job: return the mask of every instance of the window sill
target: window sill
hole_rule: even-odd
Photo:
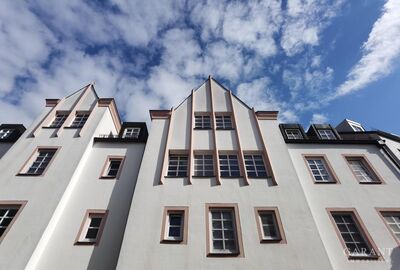
[[[233,128],[216,128],[216,130],[236,130]]]
[[[102,176],[98,179],[114,180],[115,180],[119,179],[115,176]]]
[[[381,257],[376,255],[370,256],[360,256],[352,255],[348,255],[348,259],[351,260],[375,260],[373,261],[380,260],[381,258]]]
[[[284,240],[279,238],[280,239],[261,239],[260,242],[262,244],[286,244],[286,240],[285,242]]]
[[[84,127],[75,127],[69,126],[65,126],[64,129],[80,129]]]
[[[326,185],[339,184],[339,183],[334,181],[326,182],[318,182],[314,181],[314,184],[321,185],[328,184]]]
[[[185,178],[189,176],[186,175],[184,176],[164,176],[164,178]]]
[[[223,253],[211,252],[207,254],[207,257],[239,257],[241,254],[239,252],[229,253]]]
[[[44,126],[41,127],[44,129],[57,129],[61,127],[62,126],[58,127]]]
[[[242,175],[234,176],[222,176],[221,174],[220,178],[243,178],[243,176]]]
[[[382,182],[359,182],[359,184],[364,185],[380,185],[384,183]]]
[[[160,243],[165,244],[183,244],[183,240],[181,239],[177,240],[169,239],[162,239],[160,242]]]
[[[84,241],[77,241],[73,244],[75,245],[84,246],[94,246],[98,245],[98,244],[97,240],[96,242]]]
[[[42,176],[45,174],[40,174],[26,173],[19,173],[15,175],[18,176]]]
[[[255,179],[268,179],[272,177],[268,176],[248,176],[250,175],[246,176],[250,179],[254,178]]]
[[[211,178],[215,177],[215,175],[203,176],[194,175],[191,177],[196,178]]]
[[[194,130],[212,130],[212,128],[194,128]]]

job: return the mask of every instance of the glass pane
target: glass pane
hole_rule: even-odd
[[[179,227],[169,227],[169,231],[168,236],[173,237],[180,237],[180,232],[181,228]]]
[[[85,238],[90,239],[96,239],[98,233],[98,229],[88,229],[87,233],[86,234]]]

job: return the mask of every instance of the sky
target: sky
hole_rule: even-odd
[[[204,1],[132,0],[84,1],[80,0],[50,1],[45,0],[29,1],[1,0],[0,8],[0,123],[22,123],[27,126],[43,111],[45,98],[61,98],[94,81],[96,90],[100,97],[114,97],[123,121],[149,121],[148,109],[168,109],[178,104],[211,75],[256,110],[279,110],[279,120],[286,123],[299,122],[307,128],[310,123],[329,123],[335,126],[345,118],[360,122],[367,130],[374,129],[400,134],[399,108],[400,94],[400,0],[332,0]]]

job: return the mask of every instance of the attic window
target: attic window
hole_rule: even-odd
[[[321,139],[328,140],[335,140],[336,138],[335,134],[333,132],[331,129],[319,129],[318,132]]]

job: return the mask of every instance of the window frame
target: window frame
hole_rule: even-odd
[[[5,238],[7,234],[11,229],[21,213],[28,201],[22,200],[10,200],[12,201],[4,200],[0,200],[0,207],[4,206],[5,207],[9,206],[10,207],[14,207],[18,206],[19,207],[15,215],[11,221],[8,225],[6,229],[0,237],[0,245]]]
[[[209,130],[213,129],[213,125],[214,126],[212,117],[211,113],[205,112],[194,112],[193,120],[194,122],[193,129],[196,130]],[[202,127],[196,127],[196,117],[202,117]],[[204,117],[208,117],[210,121],[210,127],[203,127],[204,125]]]
[[[199,178],[204,178],[215,177],[216,175],[215,156],[213,152],[212,151],[204,150],[194,150],[193,153],[193,173],[192,177]],[[212,159],[213,173],[212,175],[202,176],[204,175],[196,175],[196,156],[198,156],[199,155],[204,156],[206,155],[211,156]]]
[[[161,228],[160,243],[175,244],[187,244],[188,234],[188,223],[189,207],[185,206],[165,206],[163,211],[163,215]],[[176,214],[174,213],[179,213],[183,215],[183,218],[181,228],[181,238],[177,239],[168,238],[167,234],[169,229],[169,223],[168,225],[169,218],[169,214]]]
[[[219,167],[218,169],[219,169],[220,178],[239,178],[243,177],[244,171],[244,167],[243,169],[244,164],[241,163],[239,157],[240,153],[237,151],[219,151],[217,155]],[[220,155],[227,156],[235,155],[237,159],[239,170],[239,175],[237,175],[231,176],[233,175],[223,176],[222,173],[221,166],[225,166],[220,164],[222,163],[221,162]],[[231,172],[231,170],[232,169],[228,168],[228,171]],[[229,165],[228,167],[230,167]]]
[[[102,168],[101,173],[99,177],[99,179],[113,179],[118,180],[122,171],[125,159],[125,156],[119,155],[108,155],[106,158],[106,160]],[[110,164],[110,162],[113,160],[119,160],[120,162],[120,164],[116,175],[114,176],[110,176],[108,175],[108,171]]]
[[[298,128],[286,128],[284,129],[286,137],[286,138],[290,140],[300,140],[304,139],[304,137],[302,131]],[[298,133],[300,136],[300,138],[289,138],[289,134],[286,132],[289,130],[293,131],[294,130],[298,131]]]
[[[0,135],[0,140],[3,140],[9,138],[11,135],[15,130],[14,128],[1,128],[0,131],[6,130],[6,132],[2,135]],[[6,137],[1,137],[1,136],[5,136]]]
[[[384,180],[383,179],[374,168],[370,162],[364,154],[342,154],[342,155],[350,170],[352,174],[359,184],[368,185],[385,184]],[[360,161],[366,170],[373,176],[374,180],[374,181],[369,182],[365,181],[360,181],[357,177],[357,176],[353,170],[349,161],[351,160],[355,160]]]
[[[343,248],[343,251],[348,249],[336,223],[333,216],[334,214],[338,214],[351,215],[355,224],[356,224],[358,230],[361,235],[366,243],[369,247],[376,255],[366,256],[359,256],[351,255],[348,251],[344,253],[348,260],[382,260],[382,256],[380,252],[368,231],[357,211],[355,208],[326,208],[329,218],[333,226],[337,237]]]
[[[187,150],[170,150],[168,156],[168,160],[166,173],[165,177],[168,178],[181,178],[188,177],[190,168],[189,169],[190,164],[189,160],[190,156]],[[169,175],[170,160],[171,156],[186,156],[187,158],[186,170],[186,174],[184,175],[177,175],[179,171],[178,168],[175,175]]]
[[[233,130],[235,129],[233,113],[229,112],[216,112],[214,113],[215,121],[215,130]],[[231,126],[230,128],[226,128],[225,126],[225,122],[223,119],[223,127],[218,127],[217,120],[218,117],[230,117]]]
[[[141,128],[139,127],[125,127],[123,133],[122,138],[133,139],[139,139],[141,131]],[[129,129],[133,129],[133,130],[137,129],[139,130],[136,137],[134,136],[126,136],[127,133]]]
[[[75,240],[74,245],[87,246],[98,246],[100,243],[105,226],[109,212],[109,210],[107,209],[88,209],[85,214],[80,226],[78,233]],[[102,218],[97,235],[95,241],[89,241],[85,240],[85,236],[89,227],[90,221],[90,217],[91,215],[100,216],[102,216]]]
[[[244,253],[241,228],[239,212],[238,204],[236,203],[231,204],[227,203],[206,203],[205,206],[206,238],[206,257],[245,257]],[[237,252],[228,253],[222,252],[217,252],[213,251],[211,246],[212,240],[212,232],[211,228],[212,228],[210,223],[212,220],[210,216],[212,208],[218,210],[223,209],[223,210],[227,209],[232,211],[234,217],[233,220],[234,222],[233,226],[236,239],[236,248]]]
[[[89,119],[90,115],[91,115],[91,111],[76,111],[74,118],[73,117],[72,121],[68,127],[68,128],[77,129],[82,129],[86,124]],[[81,115],[79,114],[86,115],[87,115],[87,117],[85,121],[82,126],[75,126],[73,125],[78,115]]]
[[[286,238],[284,231],[282,222],[280,216],[279,211],[277,207],[254,207],[254,211],[256,220],[257,229],[260,241],[260,243],[274,243],[285,244],[287,243]],[[278,236],[277,238],[273,239],[265,238],[262,226],[261,216],[259,215],[263,213],[270,213],[273,215],[275,223],[275,228],[277,232]]]
[[[338,138],[333,130],[329,128],[319,128],[317,129],[318,137],[322,140],[337,140]],[[330,131],[332,133],[333,137],[334,138],[323,138],[320,132],[321,131]]]
[[[375,208],[387,229],[390,233],[398,245],[400,246],[400,237],[398,238],[390,227],[386,220],[385,219],[384,214],[395,214],[400,216],[400,208]]]
[[[266,160],[265,155],[263,151],[243,151],[243,160],[244,164],[243,165],[246,170],[247,176],[249,178],[267,178],[271,177],[268,169]],[[249,175],[249,171],[246,164],[246,156],[250,156],[261,156],[261,158],[263,162],[264,169],[266,174],[265,176],[257,176],[259,175],[253,176]],[[251,159],[254,160],[254,158]],[[258,170],[257,173],[258,175]],[[251,166],[253,166],[252,164]]]
[[[327,157],[325,154],[302,154],[303,158],[308,171],[314,184],[341,184]],[[320,181],[316,180],[307,160],[310,159],[320,159],[323,161],[325,168],[332,179],[331,181]]]
[[[52,120],[46,128],[55,128],[53,129],[61,128],[65,123],[68,118],[68,117],[71,112],[72,111],[56,111],[56,112]],[[61,115],[65,116],[65,118],[63,122],[57,126],[53,126],[54,121],[56,120],[57,116],[58,116]]]
[[[36,177],[40,176],[44,176],[51,165],[55,159],[58,153],[61,148],[60,146],[39,146],[35,148],[35,149],[21,167],[19,171],[16,175],[17,176],[34,176]],[[44,170],[41,174],[37,174],[29,173],[27,172],[31,166],[38,156],[40,151],[47,151],[45,150],[50,150],[54,151],[53,157],[51,159]]]

